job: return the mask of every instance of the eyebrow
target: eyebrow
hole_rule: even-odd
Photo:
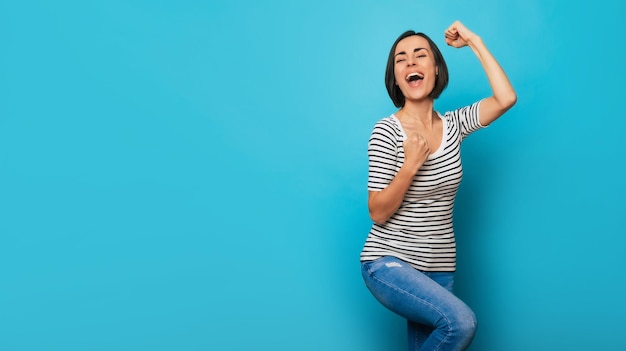
[[[413,50],[413,52],[416,52],[420,50],[426,50],[426,48],[422,48],[418,47]],[[406,55],[406,52],[402,51],[398,53],[393,57],[400,55]]]

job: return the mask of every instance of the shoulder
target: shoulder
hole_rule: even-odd
[[[396,144],[402,140],[402,133],[397,120],[393,115],[386,117],[379,120],[374,124],[370,138],[370,144],[382,143],[387,144]]]
[[[391,116],[388,116],[378,120],[374,125],[374,129],[389,129],[389,130],[397,128],[397,124],[396,119],[393,115],[389,115]]]
[[[394,115],[390,115],[379,120],[374,124],[373,129],[373,133],[381,133],[381,132],[393,135],[401,135],[401,127],[397,124],[399,123],[397,119]]]

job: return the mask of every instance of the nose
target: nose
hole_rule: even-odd
[[[410,55],[409,55],[407,59],[407,63],[410,67],[411,66],[416,64],[416,59]]]

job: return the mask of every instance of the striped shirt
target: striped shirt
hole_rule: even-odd
[[[442,119],[443,125],[442,141],[439,149],[430,155],[419,170],[408,189],[398,210],[383,224],[373,224],[361,253],[361,261],[373,260],[385,256],[394,256],[407,262],[417,269],[423,271],[442,271],[453,272],[456,268],[456,247],[452,216],[455,197],[462,178],[462,167],[460,155],[460,145],[462,140],[472,132],[483,127],[478,120],[479,102],[438,116]],[[368,145],[369,170],[368,175],[368,191],[381,191],[393,180],[404,161],[403,141],[407,138],[399,120],[394,114],[379,121],[374,126]]]

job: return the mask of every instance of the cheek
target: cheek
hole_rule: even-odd
[[[394,78],[395,76],[396,85],[399,85],[400,82],[404,80],[401,76],[401,74],[399,74],[398,70],[394,70]]]

